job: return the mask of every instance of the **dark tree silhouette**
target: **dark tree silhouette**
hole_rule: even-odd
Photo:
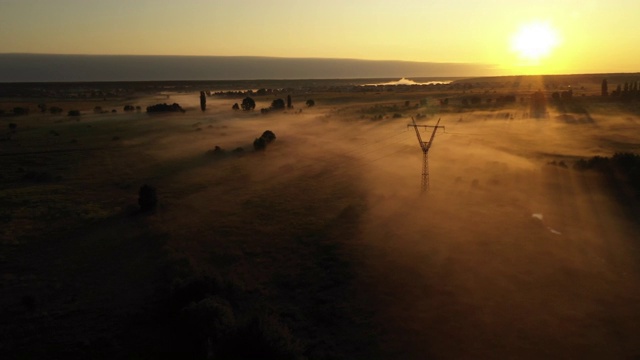
[[[245,97],[247,98],[243,99],[241,106],[243,111],[244,110],[247,111],[255,109],[255,107],[256,105],[254,100],[250,97]]]
[[[254,150],[259,151],[265,150],[268,144],[276,140],[276,135],[271,131],[266,129],[260,137],[255,139],[253,143],[254,149]]]
[[[607,79],[603,79],[601,87],[601,96],[605,97],[609,95],[608,90],[608,84]]]
[[[261,136],[261,138],[265,139],[267,143],[271,143],[272,142],[276,139],[276,135],[271,131],[269,130],[265,130]]]
[[[285,103],[283,99],[275,99],[277,100],[273,100],[271,104],[271,109],[278,110],[284,109],[285,107]]]
[[[138,201],[140,208],[141,212],[147,212],[152,210],[156,208],[157,204],[157,196],[156,189],[146,184],[144,184],[139,190],[139,196]]]
[[[267,143],[265,139],[261,137],[260,138],[256,138],[253,143],[254,150],[257,151],[261,151],[266,149]]]
[[[287,108],[289,109],[293,108],[291,96],[289,95],[287,95]]]
[[[200,94],[200,106],[202,111],[204,112],[206,109],[206,95],[204,91],[201,91]]]
[[[80,111],[78,110],[72,110],[68,111],[68,116],[80,116]]]
[[[239,103],[234,103],[234,105],[232,107],[233,110],[239,110],[240,108],[238,104]]]
[[[125,105],[123,109],[126,112],[130,112],[135,110],[135,107],[132,105]]]
[[[147,113],[151,113],[172,112],[182,112],[184,113],[185,111],[179,104],[175,103],[169,105],[165,103],[161,104],[157,104],[146,108]]]
[[[306,105],[309,107],[311,107],[315,105],[315,101],[312,99],[310,99],[306,101]]]

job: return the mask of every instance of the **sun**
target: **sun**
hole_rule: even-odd
[[[537,62],[544,58],[548,57],[559,43],[559,38],[556,31],[549,23],[543,22],[532,22],[521,26],[516,34],[512,37],[511,45],[513,50],[524,60],[533,62]]]

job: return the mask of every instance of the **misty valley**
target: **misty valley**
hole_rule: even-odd
[[[640,77],[626,74],[601,74],[470,78],[107,82],[101,83],[0,83],[0,289],[0,355],[3,359],[48,358],[339,359],[635,358],[640,355]]]

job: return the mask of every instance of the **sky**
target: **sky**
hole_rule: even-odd
[[[334,58],[490,64],[500,74],[640,72],[640,0],[509,0],[395,0],[325,0],[321,1],[283,0],[0,0],[0,53],[144,55],[263,56],[309,58]],[[553,38],[543,45],[544,51],[531,55],[528,43],[538,41],[521,33],[543,28]]]

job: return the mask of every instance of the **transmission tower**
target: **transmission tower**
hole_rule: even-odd
[[[428,153],[430,148],[433,143],[434,138],[438,128],[446,129],[444,126],[439,126],[440,118],[435,125],[417,125],[413,117],[412,118],[412,124],[406,126],[413,127],[415,131],[421,148],[423,153],[422,177],[421,184],[421,191],[426,192],[429,188],[429,176],[428,157]],[[420,134],[419,127],[425,128],[434,128],[430,138],[429,142],[423,142]]]

